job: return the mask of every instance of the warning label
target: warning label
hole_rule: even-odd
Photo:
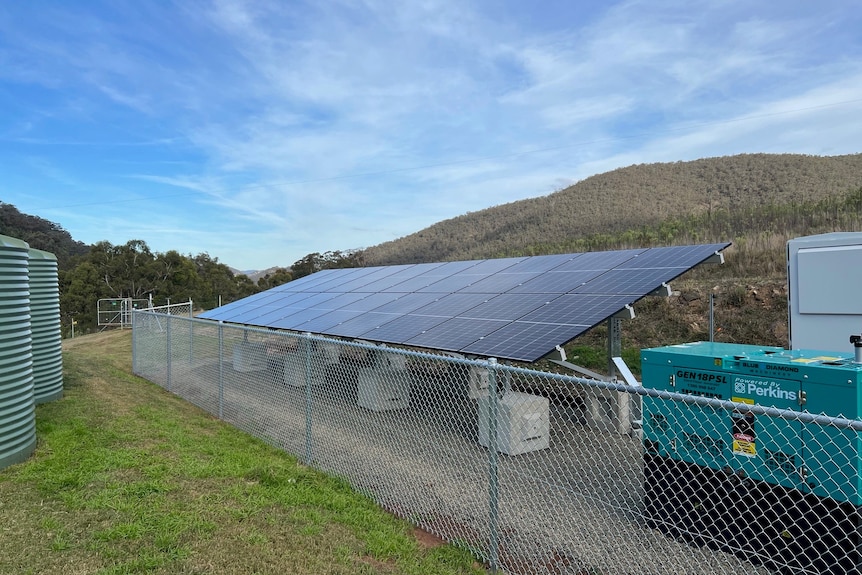
[[[755,457],[757,454],[756,444],[755,417],[752,412],[743,410],[735,410],[732,415],[732,450],[734,454],[746,457]],[[754,400],[750,399],[733,397],[732,401],[741,403],[754,404]]]

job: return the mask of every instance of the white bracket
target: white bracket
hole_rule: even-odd
[[[669,284],[665,283],[662,283],[661,286],[652,291],[648,295],[652,296],[665,297],[670,297],[672,294],[672,290]]]
[[[706,264],[724,264],[725,261],[723,252],[715,252],[708,258],[702,263]]]
[[[635,315],[634,309],[631,305],[627,304],[625,307],[613,315],[612,317],[618,319],[634,319]]]
[[[637,381],[637,380],[627,365],[622,358],[617,356],[612,358],[613,362],[626,384],[633,386],[641,386],[641,383]]]

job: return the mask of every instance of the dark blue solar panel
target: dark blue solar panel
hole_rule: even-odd
[[[456,317],[473,308],[487,300],[489,296],[484,294],[468,294],[454,293],[444,295],[431,303],[417,309],[411,313],[417,315],[432,315],[450,317]]]
[[[636,256],[646,251],[645,249],[632,249],[630,250],[621,250],[609,252],[594,252],[582,254],[580,256],[569,262],[564,263],[552,271],[591,270],[607,270],[624,264]]]
[[[199,314],[198,317],[210,320],[212,316],[220,316],[215,319],[221,319],[228,314],[235,314],[237,310],[245,309],[260,305],[279,296],[271,291],[266,291],[245,298],[237,301],[226,304],[218,308]]]
[[[496,320],[487,320],[460,318],[453,318],[428,329],[422,333],[404,343],[414,346],[451,351],[458,351],[496,330],[508,324],[506,321]]]
[[[575,289],[596,277],[602,274],[605,270],[585,270],[583,271],[552,271],[539,275],[531,280],[511,289],[508,293],[536,293],[555,294],[566,293]]]
[[[487,275],[473,274],[467,272],[443,278],[425,287],[415,290],[420,292],[447,293],[451,293],[462,289],[488,277]]]
[[[271,296],[265,299],[258,299],[251,301],[247,298],[234,303],[239,305],[225,306],[219,308],[220,314],[216,319],[238,323],[248,323],[254,325],[264,325],[257,322],[256,319],[273,309],[282,309],[309,298],[313,294],[297,293],[289,294],[264,292]]]
[[[534,273],[510,273],[504,272],[489,276],[463,288],[459,291],[466,293],[474,293],[495,294],[504,293],[527,282],[540,275],[538,272]]]
[[[304,308],[314,308],[325,304],[325,303],[339,295],[337,292],[323,292],[321,293],[312,293],[306,298],[299,300]]]
[[[535,256],[525,259],[504,270],[504,273],[542,273],[556,268],[573,259],[581,256],[583,254],[559,254],[555,255]]]
[[[685,272],[688,268],[663,268],[659,269],[650,269],[610,270],[572,291],[576,293],[609,294],[626,294],[642,296],[651,292],[666,282]]]
[[[382,292],[403,293],[412,293],[424,288],[442,279],[447,276],[430,276],[426,274],[423,274],[418,276],[406,279],[383,289]]]
[[[304,311],[306,308],[294,306],[280,306],[278,307],[262,307],[254,311],[247,312],[246,317],[249,319],[243,323],[250,323],[254,325],[270,326],[276,322],[296,313]]]
[[[305,276],[273,288],[273,290],[280,291],[291,291],[291,292],[312,290],[319,291],[325,291],[319,287],[335,279],[339,281],[345,281],[351,276],[363,270],[365,268],[350,268],[341,270],[333,269],[323,270],[310,275]]]
[[[332,310],[340,309],[351,305],[367,296],[367,294],[352,292],[354,293],[341,293],[330,299],[320,303],[318,303],[316,307]]]
[[[405,315],[399,317],[376,328],[370,330],[358,337],[366,339],[388,343],[403,343],[417,336],[424,331],[446,320],[445,318],[430,316],[409,316]]]
[[[399,314],[372,312],[368,312],[343,322],[328,329],[325,333],[340,337],[359,338],[364,334],[393,320],[403,316]]]
[[[476,261],[458,262],[448,262],[438,266],[430,267],[423,274],[406,279],[380,291],[391,291],[405,293],[410,293],[418,291],[442,280],[463,272],[473,267],[481,260]]]
[[[299,331],[305,331],[315,333],[322,333],[327,331],[340,323],[346,322],[359,316],[360,312],[340,310],[334,310],[296,325],[293,329]]]
[[[553,351],[555,345],[562,345],[593,327],[589,325],[552,324],[520,322],[512,322],[459,350],[463,353],[499,358],[533,358],[525,361],[534,361]]]
[[[367,292],[376,293],[397,285],[416,276],[426,273],[443,264],[414,264],[416,265],[394,266],[398,268],[396,272],[390,275],[363,286],[362,291]]]
[[[309,331],[302,328],[302,324],[310,320],[331,312],[331,311],[314,308],[299,310],[283,317],[272,321],[268,323],[268,327],[300,331]]]
[[[478,260],[474,265],[464,269],[462,273],[484,275],[494,274],[506,271],[513,266],[529,258],[521,257],[514,258],[505,258],[482,260]]]
[[[388,313],[407,314],[421,307],[430,303],[439,298],[439,294],[429,293],[409,293],[407,294],[400,294],[400,297],[378,307],[372,311],[383,313]]]
[[[542,306],[557,295],[539,294],[499,294],[465,312],[460,316],[481,319],[515,321],[534,310]]]
[[[617,267],[628,269],[633,268],[690,268],[698,264],[713,254],[724,249],[728,244],[706,244],[708,245],[678,246],[651,249]]]
[[[371,293],[365,294],[363,298],[355,301],[340,309],[363,312],[367,312],[389,303],[396,299],[402,294],[388,293]]]
[[[723,249],[730,244],[703,245],[529,257],[322,271],[200,315],[208,319],[448,350],[532,362],[619,311]]]
[[[631,302],[631,297],[623,295],[564,294],[550,301],[545,305],[521,317],[520,321],[554,324],[595,325],[606,319],[622,309]]]
[[[358,277],[352,278],[348,281],[342,282],[338,285],[338,291],[346,292],[355,291],[369,291],[362,289],[368,285],[379,281],[388,282],[392,281],[388,279],[396,270],[392,267],[379,267],[375,268],[365,268],[368,272]]]

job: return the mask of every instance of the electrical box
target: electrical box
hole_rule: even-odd
[[[305,351],[293,351],[283,355],[283,366],[284,382],[288,385],[294,387],[304,387],[310,383],[312,385],[323,385],[326,381],[326,377],[327,355],[321,351],[312,352],[309,356]]]
[[[403,370],[407,369],[407,355],[405,354],[392,351],[385,351],[381,350],[375,350],[375,357],[374,366],[379,369]]]
[[[337,365],[340,361],[342,347],[340,344],[329,342],[316,342],[316,350],[326,365]]]
[[[862,437],[854,430],[756,414],[741,408],[733,411],[645,396],[643,425],[646,509],[655,526],[688,539],[716,545],[749,558],[769,555],[777,562],[818,573],[849,573],[860,564],[859,524],[862,495]],[[707,342],[694,343],[642,350],[642,386],[671,392],[852,419],[862,417],[862,367],[851,352],[833,352]]]
[[[547,448],[549,444],[549,400],[545,397],[517,392],[507,392],[498,399],[497,422],[497,444],[499,451],[508,455],[514,455]],[[490,399],[487,395],[478,398],[478,434],[479,444],[487,447],[489,443],[489,409]]]
[[[788,241],[787,246],[789,343],[791,349],[818,349],[843,350],[847,348],[850,335],[862,332],[862,299],[858,289],[862,282],[862,232],[838,232],[797,238]]]
[[[362,368],[358,370],[358,382],[357,393],[359,406],[375,411],[381,411],[397,409],[405,409],[409,407],[410,391],[410,376],[406,370],[398,369],[376,368]]]
[[[489,381],[490,373],[488,368],[474,365],[470,365],[468,369],[468,397],[472,399],[477,399],[481,397],[487,397],[489,386]]]
[[[233,367],[235,371],[244,372],[265,371],[267,368],[267,357],[266,344],[257,342],[241,341],[234,346],[233,351]]]

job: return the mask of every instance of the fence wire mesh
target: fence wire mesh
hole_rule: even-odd
[[[860,572],[860,422],[752,406],[752,413],[741,412],[738,404],[536,371],[499,364],[319,337],[228,325],[165,313],[134,313],[133,366],[136,373],[231,424],[289,452],[311,466],[344,479],[385,508],[448,541],[466,548],[493,568],[513,574],[850,573]],[[733,451],[755,449],[754,457]]]

